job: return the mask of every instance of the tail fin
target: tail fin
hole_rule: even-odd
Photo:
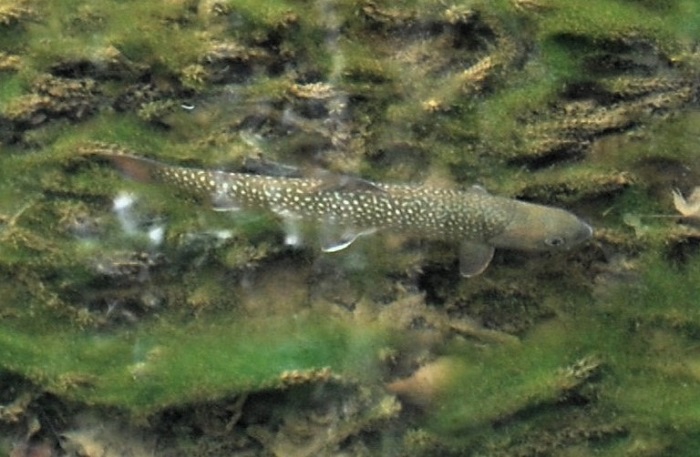
[[[108,150],[91,151],[91,154],[104,159],[108,161],[125,175],[135,181],[147,183],[154,181],[157,174],[156,172],[160,165],[156,161],[127,154],[120,153]]]

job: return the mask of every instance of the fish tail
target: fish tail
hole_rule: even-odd
[[[108,161],[126,176],[138,182],[149,183],[154,181],[157,175],[157,172],[160,166],[157,162],[147,159],[125,154],[102,151],[94,152],[94,154]]]

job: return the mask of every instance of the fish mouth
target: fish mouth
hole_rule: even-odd
[[[594,232],[594,230],[592,226],[584,222],[585,229],[586,233],[586,238],[590,238],[593,236]]]
[[[576,229],[570,236],[568,242],[563,246],[563,250],[568,251],[584,243],[592,238],[594,234],[594,230],[591,225],[579,219],[579,225]]]
[[[576,236],[576,240],[574,244],[578,244],[586,241],[592,238],[594,233],[593,227],[585,222],[581,221],[581,226]]]

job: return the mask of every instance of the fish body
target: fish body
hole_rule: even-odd
[[[315,220],[322,224],[321,241],[324,251],[333,252],[346,248],[358,237],[382,229],[418,234],[425,238],[457,241],[461,243],[460,268],[462,275],[469,277],[481,273],[488,265],[496,248],[531,250],[551,250],[566,249],[590,238],[593,232],[589,225],[565,210],[492,195],[477,185],[465,191],[433,187],[376,183],[348,177],[331,175],[316,177],[275,177],[174,166],[126,154],[102,153],[104,157],[129,176],[143,182],[162,182],[210,199],[215,209],[229,211],[241,209],[268,210],[280,216],[287,230],[287,242],[294,245],[299,239],[297,227],[301,220]]]

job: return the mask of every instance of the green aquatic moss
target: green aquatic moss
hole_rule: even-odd
[[[693,0],[679,0],[651,6],[643,2],[625,1],[600,1],[579,2],[551,1],[546,4],[552,8],[540,23],[542,34],[553,35],[573,35],[589,36],[595,39],[602,38],[619,38],[632,35],[653,35],[667,46],[675,43],[678,36],[685,38],[697,38],[697,28],[689,26],[693,22],[697,23],[700,18],[700,10]]]
[[[112,145],[126,151],[139,150],[145,155],[157,151],[168,151],[174,148],[174,145],[169,144],[167,136],[155,132],[153,127],[140,121],[138,115],[116,115],[112,113],[103,113],[71,128],[72,135],[63,135],[51,145],[52,154],[50,157],[44,156],[37,156],[25,159],[35,164],[57,163],[65,165],[91,160],[87,156],[81,157],[89,152],[91,144],[97,142]]]
[[[278,1],[262,3],[251,0],[246,0],[242,1],[233,1],[223,2],[230,10],[233,14],[242,16],[260,26],[274,27],[283,24],[290,15],[299,11],[300,3],[293,1]]]
[[[15,74],[5,73],[0,73],[0,85],[3,89],[0,95],[0,106],[6,106],[9,101],[17,97],[23,93],[25,88],[23,79],[19,76]]]
[[[700,310],[697,306],[696,299],[700,291],[700,283],[696,279],[700,273],[700,260],[695,256],[690,257],[689,262],[670,266],[668,260],[658,256],[645,259],[638,283],[622,289],[615,297],[616,310],[623,316],[629,319],[637,319],[639,323],[643,323],[651,325],[661,324],[690,332],[689,336],[695,336],[694,327],[700,323]]]
[[[700,380],[696,347],[700,320],[697,309],[698,279],[700,263],[696,257],[684,265],[669,266],[668,261],[655,254],[645,258],[634,284],[621,285],[606,306],[613,317],[619,324],[619,332],[625,335],[625,343],[610,355],[613,377],[602,392],[604,396],[645,440],[677,455],[692,455],[692,433],[700,417],[697,394]]]
[[[412,408],[392,430],[369,427],[364,435],[398,442],[457,455],[476,449],[490,455],[580,453],[682,455],[694,449],[693,427],[697,426],[698,330],[695,240],[671,219],[644,219],[644,215],[673,212],[669,190],[679,186],[685,194],[698,183],[694,163],[698,120],[693,108],[698,64],[691,42],[697,38],[698,8],[695,1],[475,1],[459,6],[419,0],[314,5],[294,0],[266,2],[36,2],[27,2],[33,12],[0,25],[0,45],[21,58],[22,66],[1,75],[0,236],[0,369],[20,374],[60,398],[147,414],[168,408],[286,386],[284,378],[357,383],[359,389],[373,389],[437,355],[453,361],[452,378],[420,423]],[[567,207],[596,225],[596,241],[562,257],[499,252],[485,277],[459,282],[453,246],[380,236],[359,240],[349,251],[323,257],[313,248],[294,250],[284,247],[279,222],[267,215],[214,213],[207,204],[156,186],[131,183],[82,153],[95,141],[170,163],[236,169],[245,157],[262,153],[281,162],[358,172],[366,178],[399,182],[483,183],[491,192]],[[388,327],[369,319],[406,291],[424,295],[429,308],[444,318],[442,326],[409,308]],[[119,191],[135,194],[138,231],[126,234],[111,206]],[[331,100],[296,90],[321,82],[336,92]],[[161,246],[149,241],[146,229],[161,223],[166,229]],[[90,85],[84,99],[64,96],[73,82]],[[631,254],[643,256],[636,270],[615,269],[637,261]],[[636,215],[644,227],[628,225],[627,214]],[[644,254],[658,249],[669,258]]]
[[[629,452],[641,445],[689,456],[691,436],[699,418],[697,385],[700,381],[700,360],[696,349],[700,319],[697,308],[699,262],[696,256],[683,265],[670,266],[666,258],[652,256],[606,280],[601,279],[600,287],[607,291],[594,303],[582,293],[576,298],[570,296],[571,306],[558,309],[559,319],[539,325],[525,336],[519,344],[480,348],[455,345],[446,357],[451,361],[451,373],[430,408],[423,426],[457,446],[481,446],[511,449],[520,443],[538,440],[525,423],[548,429],[554,425],[571,428],[570,440],[577,429],[586,437],[586,430],[607,430],[614,435],[632,434],[632,440],[613,440],[599,448],[603,455],[614,455],[622,449]],[[569,418],[572,393],[574,398],[585,399],[593,422],[583,425],[575,415]],[[552,435],[545,435],[543,449],[551,445]],[[510,436],[506,440],[499,431],[506,428]],[[491,428],[494,423],[503,424],[497,429]]]
[[[198,25],[196,16],[186,2],[168,2],[163,5],[102,1],[88,4],[78,1],[68,2],[42,2],[41,20],[28,26],[30,39],[28,45],[34,67],[44,71],[57,62],[67,60],[108,61],[113,57],[106,51],[113,46],[127,59],[144,63],[175,73],[188,64],[195,62],[202,52],[204,41],[197,33]]]
[[[597,161],[614,166],[626,166],[630,168],[643,167],[645,161],[674,163],[691,163],[697,152],[694,141],[699,132],[700,114],[695,111],[681,111],[642,130],[635,135],[631,135],[625,138],[604,142],[600,146]],[[654,180],[653,175],[645,175],[645,179]],[[656,178],[663,179],[663,175]]]
[[[480,104],[478,108],[478,125],[485,133],[484,137],[495,143],[500,139],[513,141],[510,135],[518,126],[517,120],[519,116],[540,106],[552,100],[553,96],[552,92],[553,84],[549,81],[540,79],[546,74],[546,78],[550,78],[548,65],[539,69],[532,78],[527,78],[505,90],[500,91],[492,97]]]
[[[8,322],[4,322],[0,340],[1,353],[0,362],[5,369],[24,375],[59,395],[99,405],[116,406],[142,414],[168,406],[212,399],[227,395],[284,386],[283,373],[295,371],[301,373],[328,368],[338,380],[371,381],[377,374],[373,355],[388,341],[380,327],[356,328],[321,316],[304,314],[291,319],[285,316],[238,321],[228,316],[216,323],[200,321],[184,325],[163,322],[145,325],[136,331],[100,334],[78,330],[57,330],[48,322],[36,322],[20,331]]]
[[[541,326],[522,340],[522,344],[511,345],[479,351],[458,351],[450,355],[456,363],[448,387],[438,397],[428,425],[435,431],[456,437],[461,433],[478,431],[494,421],[506,420],[514,414],[556,403],[568,391],[586,380],[586,375],[580,376],[571,367],[584,360],[593,367],[597,364],[593,356],[597,351],[607,349],[603,346],[596,347],[595,335],[582,332],[573,333],[568,324],[551,324]]]

